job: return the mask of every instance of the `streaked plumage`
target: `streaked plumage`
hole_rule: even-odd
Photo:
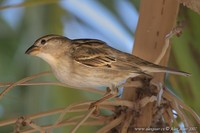
[[[117,86],[123,81],[130,77],[134,77],[141,74],[148,74],[152,72],[165,72],[187,76],[191,75],[182,71],[178,71],[151,63],[133,55],[119,51],[109,46],[104,42],[100,40],[92,39],[76,39],[72,40],[63,36],[55,35],[47,35],[36,40],[34,44],[26,52],[26,53],[38,56],[40,57],[49,63],[54,73],[58,80],[62,82],[71,86],[78,87],[87,87],[106,86],[110,86],[112,85]]]

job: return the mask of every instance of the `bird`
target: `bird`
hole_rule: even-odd
[[[58,80],[63,83],[67,85],[79,88],[84,88],[88,87],[92,88],[105,86],[110,88],[112,90],[120,85],[130,77],[135,77],[139,75],[148,75],[152,73],[163,72],[180,75],[186,76],[190,76],[190,74],[186,72],[176,70],[163,66],[158,65],[150,62],[128,53],[123,52],[114,48],[110,46],[105,42],[97,39],[83,39],[85,38],[77,39],[70,39],[61,35],[57,35],[51,34],[43,36],[36,40],[32,46],[27,49],[25,53],[31,55],[36,56],[41,58],[48,63],[51,67],[53,73]]]

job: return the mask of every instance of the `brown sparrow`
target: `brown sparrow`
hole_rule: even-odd
[[[46,35],[36,40],[35,43],[24,53],[40,57],[46,61],[51,67],[54,74],[59,81],[68,85],[80,88],[89,87],[107,86],[108,87],[114,86],[115,87],[119,86],[121,83],[130,77],[134,77],[143,74],[148,74],[154,72],[164,72],[181,75],[188,76],[191,74],[185,72],[179,71],[166,67],[158,65],[152,63],[135,56],[131,54],[120,51],[109,46],[104,42],[100,40],[92,39],[74,39],[72,40],[66,37],[58,35]]]

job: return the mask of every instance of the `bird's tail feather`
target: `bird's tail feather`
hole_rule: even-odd
[[[162,66],[155,65],[154,67],[148,67],[146,70],[149,72],[164,72],[178,75],[187,76],[191,76],[191,74],[186,72],[177,70],[170,68]]]
[[[173,70],[169,70],[171,69],[165,71],[168,73],[170,73],[178,75],[187,76],[185,77],[191,76],[191,74],[183,71]]]

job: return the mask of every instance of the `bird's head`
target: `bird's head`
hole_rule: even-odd
[[[58,58],[64,54],[64,52],[66,52],[69,45],[71,41],[71,40],[66,37],[58,35],[47,35],[42,37],[38,39],[37,39],[31,47],[27,49],[25,53],[31,55],[37,56],[43,59],[49,63],[50,64]]]

